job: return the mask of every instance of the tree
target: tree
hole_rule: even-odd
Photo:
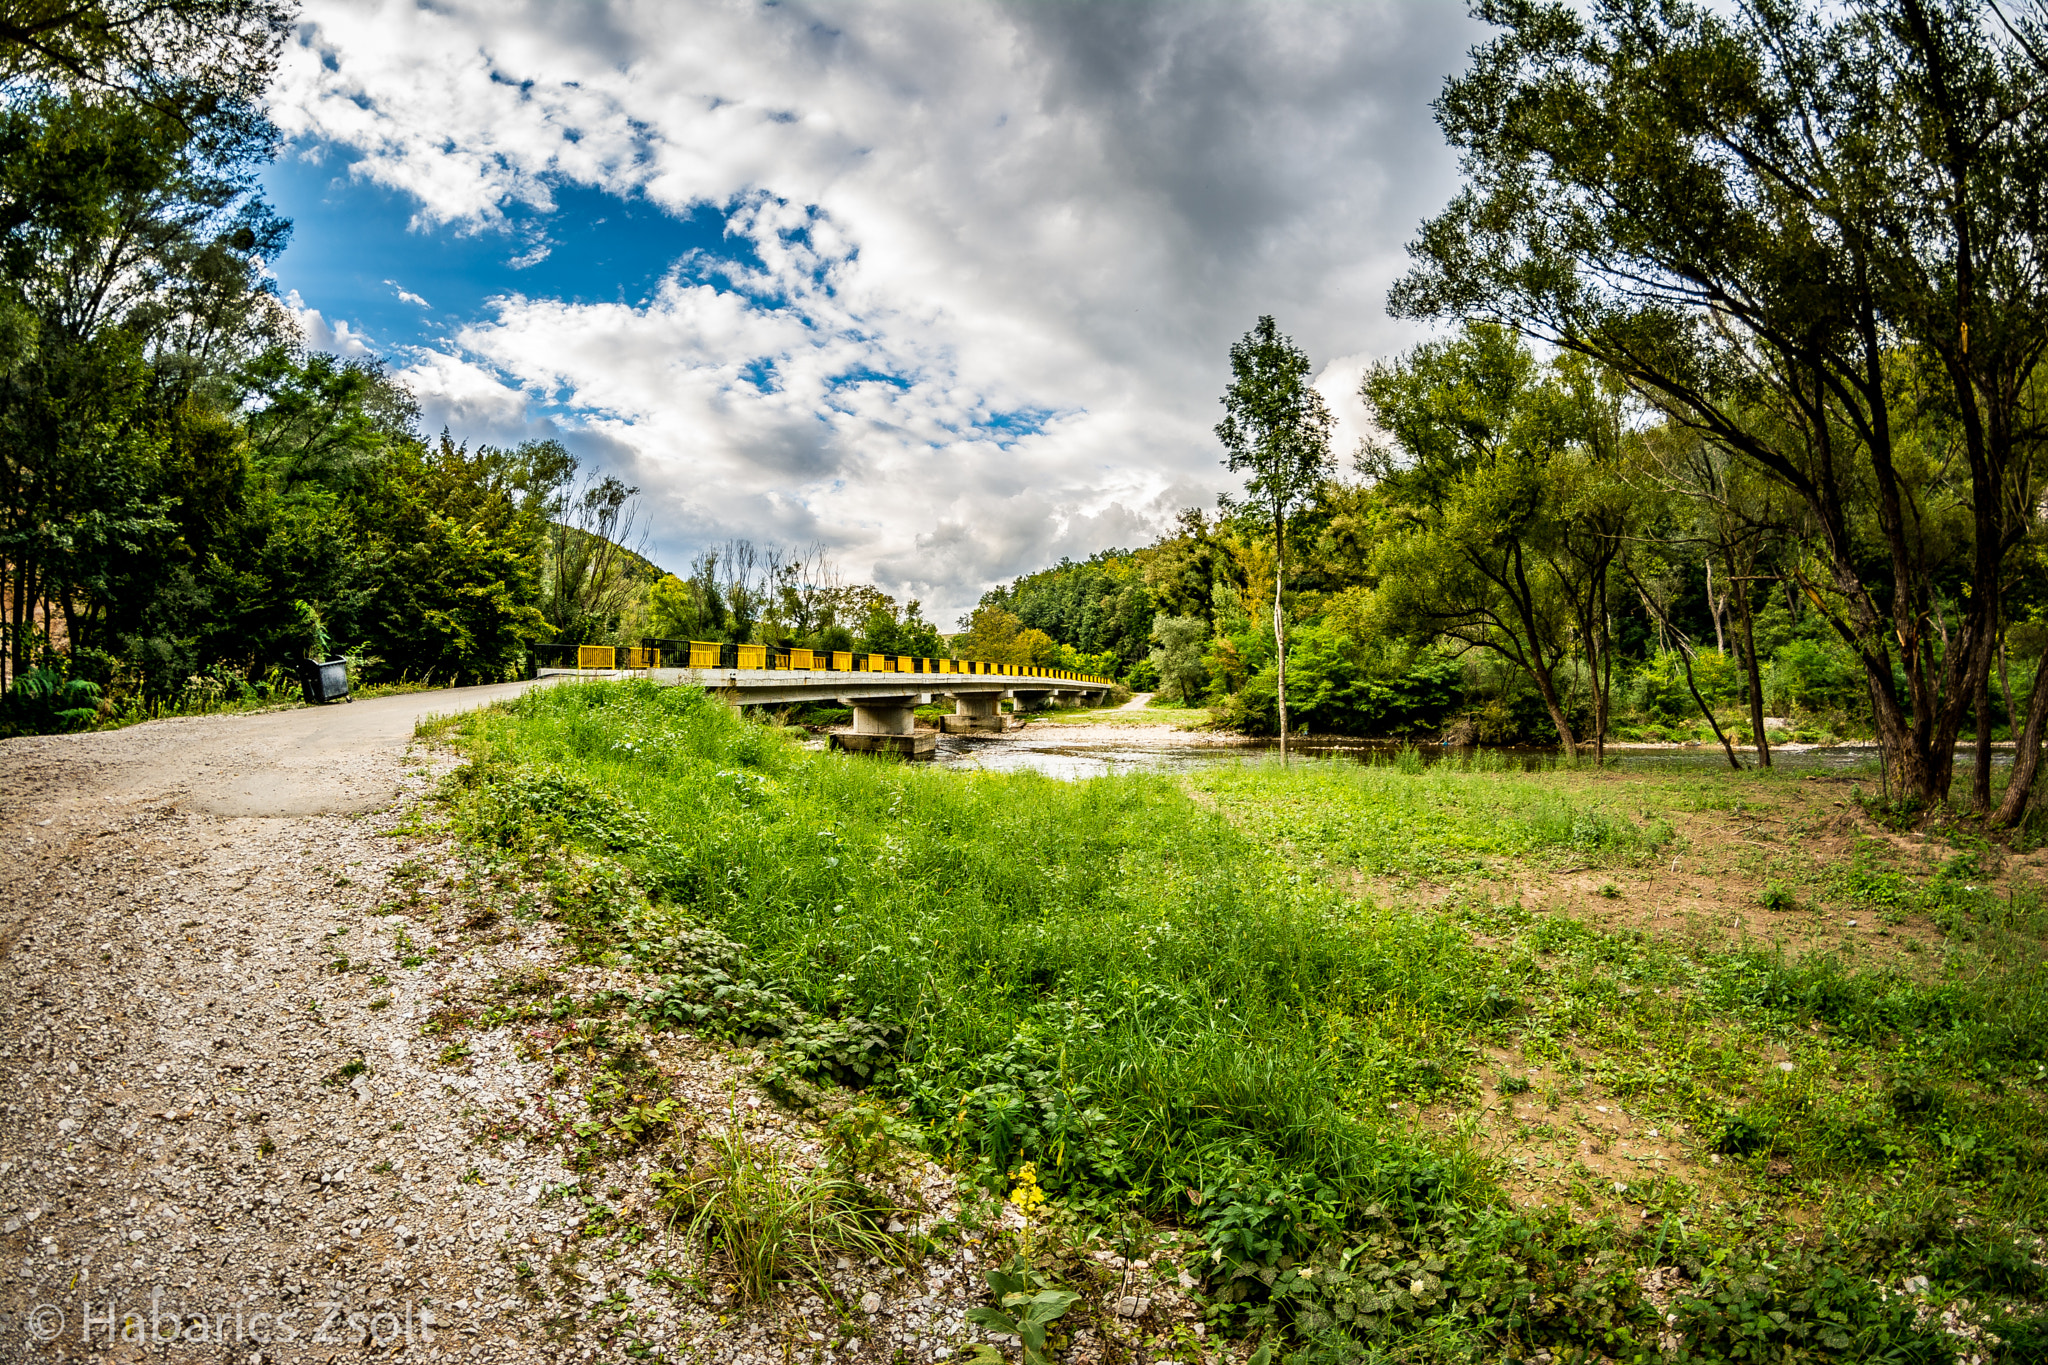
[[[146,617],[188,643],[192,579],[242,491],[243,442],[232,416],[241,396],[222,372],[290,333],[261,265],[281,249],[289,229],[259,199],[253,173],[271,145],[268,127],[239,120],[192,123],[147,107],[45,95],[0,109],[0,586],[9,670],[19,674],[59,620],[72,647],[102,648]]]
[[[1618,435],[1610,413],[1587,390],[1592,378],[1572,364],[1545,367],[1504,328],[1471,323],[1453,340],[1424,344],[1397,362],[1376,364],[1362,382],[1361,395],[1393,446],[1368,446],[1360,463],[1403,515],[1374,557],[1381,614],[1406,631],[1491,652],[1522,672],[1534,683],[1566,754],[1576,751],[1565,669],[1575,638],[1588,665],[1596,744],[1605,721],[1606,578],[1623,539],[1630,498],[1606,473]]]
[[[1214,430],[1226,451],[1229,471],[1246,474],[1246,503],[1271,527],[1275,550],[1273,625],[1276,654],[1281,757],[1285,761],[1288,743],[1285,607],[1287,520],[1306,503],[1331,472],[1330,439],[1333,419],[1323,399],[1311,386],[1308,356],[1277,330],[1273,317],[1264,315],[1230,351],[1233,381],[1221,399],[1227,416]]]
[[[586,644],[616,631],[632,593],[631,561],[637,557],[637,508],[633,500],[640,491],[612,475],[585,478],[558,496],[549,529],[542,603],[544,618],[559,643]],[[565,475],[575,468],[573,458],[563,464]]]
[[[953,642],[957,656],[967,659],[1014,664],[1029,663],[1028,650],[1020,654],[1017,644],[1023,624],[1017,615],[999,606],[991,604],[978,607],[965,623],[967,630]]]
[[[2039,188],[2048,178],[2048,78],[1974,0],[1874,0],[1810,10],[1786,0],[1746,5],[1730,18],[1677,0],[1612,0],[1585,16],[1570,5],[1486,0],[1477,13],[1503,29],[1445,89],[1436,109],[1470,184],[1411,246],[1416,265],[1390,296],[1398,316],[1491,319],[1607,365],[1679,424],[1751,462],[1809,509],[1826,576],[1798,586],[1857,656],[1869,680],[1879,740],[1899,795],[1921,801],[1945,797],[1962,718],[1983,694],[1997,639],[2000,564],[2033,515],[2043,417],[2038,372],[2048,337],[2048,221]],[[1926,470],[1967,513],[1964,540],[1925,536],[1913,482],[1915,433],[1898,407],[1909,390],[1945,412],[1947,429]]]
[[[109,94],[160,107],[256,102],[264,91],[297,6],[281,0],[0,0],[0,87],[57,87]]]
[[[1207,673],[1205,650],[1209,634],[1208,622],[1196,616],[1172,616],[1162,612],[1155,616],[1150,634],[1156,646],[1148,657],[1160,680],[1161,689],[1170,698],[1191,706],[1199,699]]]

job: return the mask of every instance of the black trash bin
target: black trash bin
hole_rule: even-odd
[[[298,665],[305,702],[316,705],[339,700],[346,701],[351,700],[345,659],[323,660],[300,660]]]

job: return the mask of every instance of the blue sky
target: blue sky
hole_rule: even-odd
[[[262,179],[271,204],[295,223],[292,244],[278,265],[282,281],[331,315],[349,318],[362,330],[400,345],[444,342],[450,329],[483,313],[490,298],[511,293],[576,301],[644,303],[666,275],[688,256],[702,259],[708,268],[731,259],[743,269],[760,267],[748,243],[727,237],[724,213],[706,204],[675,213],[644,199],[571,184],[555,189],[550,211],[511,205],[505,226],[484,232],[451,225],[413,223],[418,207],[413,197],[351,174],[356,157],[311,144],[318,161],[290,154],[271,166]]]
[[[654,0],[583,4],[309,0],[272,103],[292,147],[266,177],[273,202],[297,227],[274,271],[314,347],[381,354],[421,400],[426,425],[474,442],[559,437],[592,468],[639,484],[650,555],[671,566],[728,537],[826,548],[849,581],[872,581],[950,623],[991,584],[1072,555],[1141,542],[1226,486],[1212,428],[1232,342],[1268,311],[1309,350],[1341,415],[1340,454],[1361,436],[1354,390],[1363,367],[1416,339],[1383,313],[1412,232],[1453,190],[1454,170],[1426,106],[1478,34],[1457,5],[1431,0],[1296,4],[678,3]]]

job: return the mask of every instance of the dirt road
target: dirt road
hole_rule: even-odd
[[[464,1155],[453,1115],[521,1082],[516,1065],[483,1082],[433,1072],[419,1025],[433,992],[461,988],[465,961],[432,962],[436,935],[423,925],[392,930],[375,913],[408,849],[385,833],[392,808],[427,785],[438,762],[406,751],[418,719],[515,695],[527,684],[506,684],[264,714],[179,718],[106,733],[19,739],[0,750],[0,1177],[0,1360],[312,1360],[361,1358],[366,1344],[410,1342],[412,1358],[525,1359],[491,1344],[502,1295],[461,1249],[484,1234],[542,1236],[551,1220],[530,1207],[555,1170]],[[511,935],[495,949],[494,966],[546,950]],[[335,966],[353,956],[379,970],[341,976]]]

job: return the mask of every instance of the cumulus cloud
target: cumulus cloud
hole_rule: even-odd
[[[353,174],[409,195],[420,230],[505,232],[511,208],[548,212],[565,184],[646,198],[679,214],[706,203],[726,214],[737,260],[685,260],[644,303],[576,303],[508,291],[405,369],[428,410],[477,433],[562,429],[647,488],[662,557],[680,561],[699,540],[733,533],[835,544],[849,567],[954,617],[990,583],[1059,558],[1146,539],[1184,501],[1208,501],[1225,481],[1212,435],[1231,342],[1267,311],[1311,351],[1340,419],[1340,458],[1364,431],[1353,390],[1364,365],[1412,340],[1381,308],[1415,224],[1448,196],[1453,172],[1426,105],[1475,34],[1456,6],[1383,1],[1340,6],[699,3],[623,0],[607,5],[313,0],[288,57],[274,113],[289,135],[349,153]],[[545,248],[528,240],[514,248],[515,266]]]
[[[296,322],[305,344],[310,350],[330,353],[346,358],[366,357],[376,353],[368,338],[352,330],[347,320],[339,319],[329,323],[319,309],[308,306],[296,290],[288,290],[284,297],[284,305]]]

